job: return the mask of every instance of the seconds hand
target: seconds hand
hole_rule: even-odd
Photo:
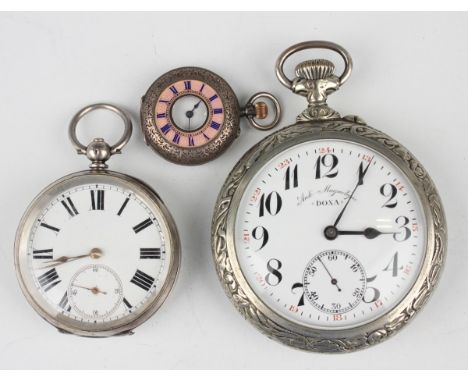
[[[332,284],[336,286],[339,292],[341,292],[342,291],[340,287],[338,286],[338,282],[331,274],[328,269],[325,265],[320,257],[318,259],[323,266],[326,271],[330,277],[331,281],[331,285]]]

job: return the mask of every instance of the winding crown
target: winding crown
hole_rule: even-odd
[[[328,78],[334,74],[335,66],[331,61],[324,59],[314,59],[302,62],[296,66],[295,71],[297,77],[312,80],[324,79]]]

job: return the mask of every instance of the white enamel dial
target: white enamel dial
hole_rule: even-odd
[[[41,200],[42,206],[36,214],[27,217],[33,222],[29,231],[21,233],[27,237],[27,246],[25,256],[20,254],[20,271],[26,287],[39,306],[50,315],[74,322],[88,324],[87,328],[97,327],[136,318],[149,307],[158,295],[168,275],[172,256],[170,244],[167,236],[169,231],[161,211],[135,190],[116,184],[98,182],[79,184],[66,189],[54,188]]]
[[[401,170],[387,158],[373,149],[351,141],[323,139],[302,143],[280,153],[259,169],[245,188],[235,219],[234,244],[242,273],[255,294],[271,309],[288,320],[313,328],[334,329],[355,327],[377,319],[397,305],[411,289],[421,269],[426,249],[426,222],[421,202],[412,184]]]

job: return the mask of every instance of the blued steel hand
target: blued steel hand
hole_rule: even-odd
[[[192,110],[193,111],[198,108],[198,107],[200,104],[202,100],[200,99],[194,106]]]
[[[358,174],[358,181],[354,189],[348,199],[345,205],[339,214],[333,225],[333,227],[337,227],[337,226],[343,215],[349,203],[352,199],[358,187],[363,184],[363,180],[369,168],[369,167],[373,160],[373,156],[364,170],[363,166],[363,162],[360,163]]]
[[[188,130],[190,130],[191,120],[191,119],[194,115],[195,108],[196,109],[197,109],[202,100],[201,99],[194,105],[193,109],[186,112],[186,117],[188,118],[189,122]]]
[[[341,288],[338,286],[338,282],[331,274],[328,269],[323,262],[320,257],[318,259],[323,266],[326,271],[330,277],[331,281],[331,284],[336,286],[338,291],[341,292]]]

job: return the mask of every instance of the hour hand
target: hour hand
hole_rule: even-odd
[[[99,258],[103,255],[102,251],[98,248],[93,248],[89,253],[81,255],[73,256],[62,256],[58,258],[50,260],[45,261],[46,265],[38,269],[43,269],[50,268],[63,264],[73,261],[75,261],[83,258],[90,257],[93,259],[97,259]]]
[[[328,240],[332,240],[336,239],[339,235],[361,235],[368,239],[373,239],[381,235],[386,234],[393,234],[396,232],[383,232],[371,227],[366,228],[363,230],[339,230],[332,226],[328,226],[324,232],[325,236]]]

